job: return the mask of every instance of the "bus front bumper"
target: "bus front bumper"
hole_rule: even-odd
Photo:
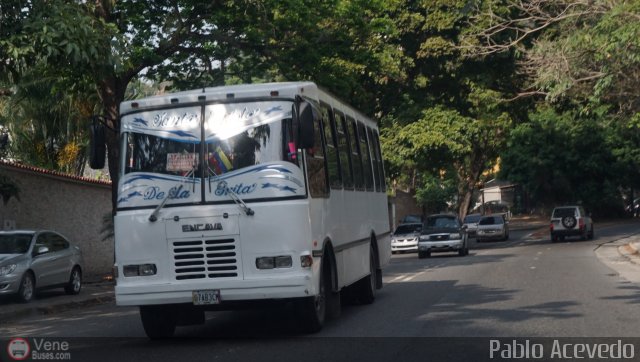
[[[221,303],[228,302],[273,299],[285,299],[312,296],[318,294],[310,275],[304,275],[293,277],[289,275],[285,278],[271,277],[267,279],[247,280],[235,280],[223,281],[219,280],[193,281],[176,281],[161,283],[149,283],[144,281],[144,276],[134,282],[118,283],[115,288],[116,304],[120,306],[129,306],[165,304],[193,303],[193,293],[197,291],[219,290]]]

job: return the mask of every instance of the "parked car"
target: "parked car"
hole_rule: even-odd
[[[482,215],[478,213],[473,213],[475,214],[470,214],[465,217],[463,221],[463,226],[466,226],[466,230],[468,237],[476,237],[476,233],[478,224],[478,222],[482,217]]]
[[[409,215],[405,215],[400,221],[399,224],[418,223],[422,223],[423,221],[423,217],[422,215],[414,214],[407,214]]]
[[[552,242],[565,239],[565,237],[572,236],[579,236],[582,240],[593,239],[594,235],[594,226],[591,216],[580,206],[564,206],[554,208],[550,222],[550,233]]]
[[[23,231],[0,231],[0,295],[16,295],[20,301],[25,302],[32,300],[37,289],[63,287],[67,294],[78,294],[82,286],[83,257],[79,247],[71,243],[63,236],[53,231],[21,230]]]
[[[435,214],[427,217],[424,221],[418,243],[418,254],[419,258],[429,257],[432,252],[444,252],[457,251],[460,256],[468,255],[468,249],[467,234],[460,220],[456,215],[444,214]]]
[[[398,226],[392,235],[391,242],[391,248],[393,254],[400,251],[418,251],[418,240],[422,227],[422,223],[409,223],[407,224],[402,224]]]
[[[508,222],[504,214],[496,214],[492,215],[483,216],[478,222],[477,229],[477,235],[476,237],[478,242],[489,240],[508,240],[509,236],[509,229]]]

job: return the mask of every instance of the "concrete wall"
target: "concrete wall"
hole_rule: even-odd
[[[398,224],[401,219],[406,215],[413,214],[422,215],[423,213],[422,209],[418,206],[415,198],[412,193],[405,192],[401,190],[396,190],[395,196],[389,198],[389,213],[391,218],[390,223],[393,231]]]
[[[103,225],[103,216],[111,213],[111,188],[110,183],[66,175],[37,168],[0,162],[0,172],[15,182],[20,189],[20,201],[12,199],[5,205],[0,202],[0,228],[33,229],[49,229],[59,232],[81,247],[85,260],[84,273],[85,280],[97,280],[110,272],[113,262],[114,248],[113,238],[103,241],[100,232]]]

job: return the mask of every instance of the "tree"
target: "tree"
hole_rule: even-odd
[[[638,187],[638,174],[640,139],[639,129],[635,123],[640,104],[636,90],[640,84],[640,60],[637,56],[640,46],[640,2],[614,1],[543,0],[539,1],[502,1],[479,3],[474,23],[463,43],[463,48],[474,55],[509,53],[518,52],[521,56],[517,69],[524,82],[515,98],[537,95],[538,110],[531,113],[531,121],[524,117],[521,124],[512,134],[514,138],[509,144],[515,148],[505,149],[503,173],[513,180],[521,180],[545,203],[551,203],[551,195],[558,200],[579,199],[610,210],[616,206],[620,209],[619,191]],[[589,186],[574,172],[595,177]],[[534,135],[545,135],[551,145],[533,139]],[[551,152],[554,146],[562,148],[565,155],[559,156]],[[581,158],[589,162],[578,162],[576,167],[568,168],[567,164]],[[567,138],[562,141],[554,139],[558,133]],[[590,190],[591,195],[581,194],[579,190]],[[602,200],[593,199],[595,194],[602,194]],[[540,119],[542,114],[550,118],[545,121]],[[530,146],[523,146],[523,142],[530,142]],[[537,187],[531,180],[538,180]],[[604,172],[614,169],[618,172]],[[524,155],[534,155],[529,159]]]
[[[382,48],[386,51],[394,47],[386,47],[384,41],[368,42],[377,37],[384,38],[380,31],[391,24],[390,20],[376,19],[375,15],[387,1],[357,2],[337,0],[312,6],[306,1],[220,1],[205,2],[185,0],[142,2],[132,0],[81,2],[60,0],[27,2],[16,1],[2,4],[2,12],[12,15],[0,21],[8,30],[0,43],[0,65],[15,79],[35,64],[44,63],[78,79],[90,78],[102,103],[100,114],[111,131],[107,133],[108,163],[114,189],[112,201],[115,211],[116,199],[118,152],[118,105],[125,97],[128,85],[143,73],[150,79],[171,80],[176,88],[220,85],[228,81],[252,82],[256,79],[268,80],[317,77],[331,90],[362,104],[375,105],[375,98],[359,80],[368,74],[377,74],[381,66],[391,69],[391,57],[372,54]],[[354,30],[347,27],[356,22],[363,26]]]
[[[397,42],[399,49],[403,49],[406,77],[391,79],[385,93],[380,96],[381,108],[386,110],[382,117],[385,129],[382,135],[383,149],[387,161],[386,168],[392,178],[415,186],[419,195],[432,188],[427,180],[442,179],[441,172],[447,173],[445,179],[455,179],[456,189],[455,206],[461,217],[465,215],[471,203],[471,199],[484,171],[493,167],[507,134],[507,130],[515,113],[519,111],[518,105],[502,102],[506,98],[510,98],[517,86],[514,79],[514,57],[510,54],[501,54],[479,57],[468,57],[459,44],[472,15],[472,9],[467,1],[435,1],[431,2],[399,2],[390,11],[397,24],[398,35],[387,41]]]
[[[581,203],[603,213],[611,213],[621,209],[619,186],[625,165],[620,162],[613,151],[622,146],[615,144],[618,140],[613,129],[603,127],[598,117],[583,115],[573,110],[558,113],[550,106],[541,106],[536,113],[532,113],[530,122],[518,125],[512,130],[510,139],[503,153],[501,174],[508,179],[521,185],[543,209],[549,209],[558,204]]]

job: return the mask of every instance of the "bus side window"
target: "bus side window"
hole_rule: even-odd
[[[362,158],[364,175],[365,186],[367,190],[372,191],[374,186],[373,181],[373,177],[371,159],[368,140],[365,126],[361,123],[358,123],[358,127],[360,142],[360,146]]]
[[[373,174],[375,185],[375,190],[379,192],[381,190],[380,173],[378,162],[380,161],[378,156],[378,152],[376,148],[376,142],[373,136],[374,132],[371,128],[367,127],[367,137],[368,135],[370,153],[372,158]]]
[[[322,103],[321,106],[321,112],[324,129],[324,134],[326,142],[325,144],[326,148],[326,157],[328,170],[329,184],[331,188],[338,189],[342,188],[342,182],[340,168],[341,170],[341,162],[338,152],[333,118],[331,115],[331,109],[328,104]]]
[[[352,164],[351,153],[349,145],[348,128],[345,119],[344,114],[338,111],[334,112],[338,138],[338,145],[340,156],[344,189],[353,189],[354,185],[353,167]]]
[[[362,163],[362,158],[360,149],[359,145],[360,145],[358,132],[356,122],[353,118],[347,116],[347,122],[350,126],[349,128],[350,134],[351,148],[354,174],[354,178],[356,189],[360,190],[364,190],[364,183]]]
[[[313,149],[308,150],[306,157],[307,163],[308,181],[309,185],[308,186],[311,197],[316,198],[328,197],[329,193],[327,168],[325,158],[325,150],[323,146],[324,140],[322,121],[319,117],[314,123],[315,130],[314,135],[314,145]]]
[[[379,183],[381,189],[376,191],[386,192],[386,188],[383,159],[381,154],[381,150],[378,133],[377,134],[374,130],[373,135],[374,135],[373,142],[375,149],[375,151],[378,156]]]
[[[299,166],[299,158],[297,150],[297,146],[294,140],[294,133],[293,122],[291,118],[283,120],[283,128],[282,143],[283,151],[282,149],[283,160],[293,163]]]

